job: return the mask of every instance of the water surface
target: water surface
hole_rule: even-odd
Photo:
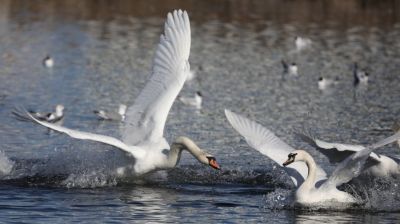
[[[307,149],[329,173],[334,168],[325,157],[294,136],[295,131],[307,129],[326,140],[365,144],[372,143],[392,134],[391,125],[399,118],[400,108],[399,96],[400,26],[396,3],[372,1],[365,5],[360,1],[338,4],[313,1],[249,1],[238,7],[238,1],[207,1],[202,3],[173,1],[146,3],[139,1],[135,6],[128,2],[111,3],[56,1],[43,1],[39,4],[32,4],[22,1],[1,1],[0,36],[0,117],[1,168],[11,171],[2,176],[0,196],[1,219],[5,222],[92,222],[97,219],[106,222],[197,222],[213,220],[220,222],[271,222],[275,223],[354,222],[400,222],[399,179],[373,180],[365,186],[356,182],[344,188],[361,197],[365,205],[350,211],[300,211],[291,207],[289,202],[292,185],[288,177],[271,161],[250,148],[226,121],[223,111],[227,108],[260,122],[294,147]],[[38,110],[51,110],[55,104],[62,103],[67,107],[64,126],[119,137],[120,123],[99,122],[92,113],[93,109],[114,107],[120,103],[131,104],[146,82],[155,48],[162,30],[164,17],[169,10],[179,7],[188,9],[192,22],[191,68],[196,72],[198,79],[184,86],[181,96],[191,96],[199,89],[204,95],[203,109],[199,112],[178,102],[173,105],[167,123],[165,134],[169,142],[181,135],[189,136],[200,146],[216,156],[223,169],[219,172],[199,164],[185,152],[177,169],[152,175],[142,180],[131,178],[121,180],[112,175],[115,169],[133,162],[124,153],[102,144],[75,140],[30,123],[18,122],[10,115],[16,104]],[[352,66],[355,61],[370,73],[370,82],[368,86],[353,87]],[[290,77],[282,72],[281,59],[299,64],[299,77]],[[317,81],[320,76],[339,79],[339,84],[326,91],[317,89]],[[313,40],[310,48],[300,52],[294,49],[294,36],[304,36]],[[52,69],[43,68],[41,61],[47,53],[54,57],[55,65]],[[397,145],[390,145],[379,151],[387,155],[399,156]]]

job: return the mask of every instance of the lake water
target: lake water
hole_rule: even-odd
[[[289,178],[270,160],[249,147],[245,142],[230,126],[224,116],[224,107],[258,121],[296,148],[304,148],[311,153],[319,164],[329,172],[334,168],[325,157],[295,136],[296,131],[311,129],[314,134],[326,140],[362,144],[372,143],[392,134],[391,126],[400,118],[400,75],[400,28],[399,5],[391,2],[369,1],[349,1],[345,3],[318,1],[193,1],[108,1],[49,1],[31,2],[2,0],[0,10],[0,165],[2,172],[0,186],[0,222],[8,223],[131,222],[168,222],[197,223],[211,221],[219,223],[259,222],[278,223],[356,223],[400,223],[400,182],[398,177],[387,180],[372,180],[367,185],[354,181],[343,188],[363,198],[364,205],[350,210],[299,210],[291,206],[290,199],[293,188]],[[17,121],[10,113],[16,105],[42,111],[51,110],[55,104],[62,103],[66,106],[64,126],[119,137],[120,123],[100,122],[92,113],[93,109],[114,107],[121,103],[131,105],[143,86],[149,73],[153,54],[161,33],[166,13],[175,8],[188,9],[192,29],[191,68],[196,72],[198,79],[184,85],[181,96],[191,96],[199,89],[205,98],[201,112],[175,101],[168,118],[165,134],[169,142],[181,135],[186,135],[215,156],[222,167],[220,172],[200,164],[185,152],[178,166],[172,170],[153,174],[141,180],[130,178],[120,180],[112,174],[116,168],[133,162],[124,153],[102,144],[76,140],[47,130],[31,123]],[[356,62],[371,75],[368,86],[353,87],[352,65]],[[299,64],[299,75],[294,77],[283,74],[281,59]],[[298,53],[294,47],[295,35],[312,39],[312,46]],[[318,90],[317,81],[320,76],[339,80],[338,84],[325,91]],[[393,144],[379,150],[383,154],[399,157],[399,147]],[[55,66],[51,69],[42,67],[42,60],[47,53],[54,58]]]

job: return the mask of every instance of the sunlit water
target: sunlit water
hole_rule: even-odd
[[[19,122],[10,115],[14,107],[20,105],[37,110],[51,110],[55,104],[62,103],[67,107],[64,126],[119,137],[120,124],[98,121],[92,113],[93,109],[115,107],[120,103],[131,105],[146,81],[155,48],[162,30],[163,19],[125,17],[109,20],[49,19],[22,14],[14,20],[2,19],[0,31],[0,136],[1,150],[0,219],[5,222],[92,222],[97,219],[106,222],[206,222],[211,219],[220,222],[318,223],[323,222],[400,222],[400,200],[399,179],[370,180],[368,184],[352,183],[342,188],[356,195],[364,204],[342,212],[340,208],[300,210],[291,205],[291,194],[293,187],[290,180],[278,166],[249,147],[226,121],[223,111],[227,108],[260,122],[294,147],[306,148],[329,173],[333,168],[325,157],[297,138],[294,133],[306,129],[327,140],[365,144],[372,143],[392,134],[391,126],[400,116],[400,77],[398,73],[400,64],[400,23],[384,29],[368,26],[345,28],[333,23],[322,26],[315,24],[279,23],[271,21],[259,21],[255,23],[224,23],[213,20],[205,22],[192,22],[191,68],[197,73],[197,79],[184,85],[181,96],[192,96],[198,89],[204,94],[203,109],[199,112],[178,102],[174,104],[168,118],[165,134],[170,142],[179,135],[190,136],[201,147],[215,155],[223,170],[216,171],[201,165],[186,152],[175,170],[156,173],[140,180],[132,178],[118,179],[114,174],[115,169],[133,162],[123,153],[103,144],[74,140],[30,123]],[[356,62],[370,73],[370,83],[366,86],[353,87],[352,62]],[[299,75],[295,78],[282,73],[281,59],[299,64]],[[317,81],[320,76],[339,79],[339,83],[326,91],[317,89]],[[298,35],[312,39],[311,47],[300,52],[295,50],[293,38]],[[55,60],[54,69],[43,68],[41,60],[49,53]],[[391,145],[379,151],[388,155],[398,156],[398,146]]]

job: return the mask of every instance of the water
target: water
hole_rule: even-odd
[[[0,136],[0,158],[1,178],[0,205],[2,222],[49,222],[53,223],[102,221],[107,222],[197,222],[213,220],[226,223],[250,222],[293,223],[338,222],[396,223],[400,221],[400,195],[398,179],[374,180],[365,185],[355,182],[343,188],[358,195],[365,202],[361,207],[343,211],[333,210],[295,210],[289,203],[292,187],[289,178],[267,158],[251,149],[226,121],[223,111],[227,108],[256,120],[270,129],[292,146],[307,149],[329,173],[333,168],[325,157],[294,136],[294,132],[306,128],[326,140],[368,144],[392,134],[391,126],[399,117],[400,78],[398,74],[400,54],[400,22],[394,6],[373,1],[365,5],[360,1],[348,1],[344,7],[329,3],[252,1],[239,6],[233,1],[224,1],[210,9],[209,3],[156,2],[149,8],[145,2],[109,4],[88,1],[81,4],[73,1],[48,2],[39,5],[15,1],[1,1],[0,34]],[[198,80],[186,85],[180,95],[191,96],[199,89],[204,95],[203,108],[200,113],[178,102],[174,104],[168,118],[165,134],[170,142],[180,135],[188,136],[210,153],[214,154],[222,167],[222,171],[216,171],[201,165],[188,154],[184,154],[178,167],[169,171],[156,173],[141,180],[130,178],[121,180],[112,175],[112,171],[133,161],[124,154],[103,144],[74,140],[30,123],[18,122],[10,115],[15,105],[22,105],[32,109],[47,111],[60,102],[67,107],[64,126],[118,137],[120,125],[112,122],[99,122],[92,113],[93,109],[114,107],[121,103],[132,104],[145,83],[166,12],[179,6],[187,8],[192,19],[192,32],[191,67],[197,74]],[[352,67],[354,61],[370,73],[370,84],[366,87],[353,88]],[[282,73],[281,59],[299,64],[299,77],[289,77]],[[312,47],[301,52],[294,51],[294,36],[306,36],[313,41]],[[327,91],[320,91],[317,87],[318,76],[339,79],[339,84]],[[56,61],[53,69],[44,68],[40,62],[49,53]],[[382,154],[398,156],[398,146],[391,145],[381,150]],[[254,7],[258,9],[248,13],[245,9]],[[327,11],[316,10],[327,5]],[[314,12],[310,18],[304,15]]]

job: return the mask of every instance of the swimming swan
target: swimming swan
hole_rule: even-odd
[[[284,168],[292,179],[297,188],[295,195],[295,202],[304,205],[332,201],[343,203],[354,203],[358,201],[351,195],[343,191],[338,190],[337,187],[349,181],[353,178],[359,175],[366,160],[371,152],[375,149],[395,141],[400,138],[400,132],[377,143],[371,145],[351,155],[338,165],[329,178],[325,172],[317,165],[311,155],[303,150],[295,150],[276,136],[269,130],[259,124],[244,117],[225,109],[225,114],[228,120],[235,130],[239,132],[246,140],[249,145],[263,154],[267,156],[276,162]],[[297,163],[302,160],[305,163]]]
[[[164,128],[168,113],[176,97],[185,83],[186,76],[190,68],[188,60],[190,51],[191,39],[190,22],[186,11],[176,10],[172,13],[169,13],[164,28],[164,35],[161,35],[159,43],[154,58],[151,77],[137,98],[134,104],[128,110],[126,115],[122,137],[122,141],[112,137],[85,132],[74,130],[44,122],[27,113],[28,117],[37,123],[52,129],[66,134],[73,138],[88,140],[99,142],[113,146],[127,153],[135,158],[135,163],[130,170],[135,175],[141,175],[156,170],[174,168],[179,161],[182,150],[187,150],[200,162],[208,165],[216,169],[220,169],[215,157],[201,150],[193,141],[186,137],[178,137],[174,143],[170,147],[163,135]]]
[[[346,144],[330,142],[326,142],[306,134],[299,133],[298,135],[305,141],[314,147],[322,153],[328,158],[331,163],[343,162],[348,156],[366,148],[365,146],[359,145]],[[397,158],[387,156],[375,153],[371,153],[366,161],[365,166],[362,172],[364,174],[376,177],[388,177],[400,174],[400,167],[398,163],[400,162]]]

